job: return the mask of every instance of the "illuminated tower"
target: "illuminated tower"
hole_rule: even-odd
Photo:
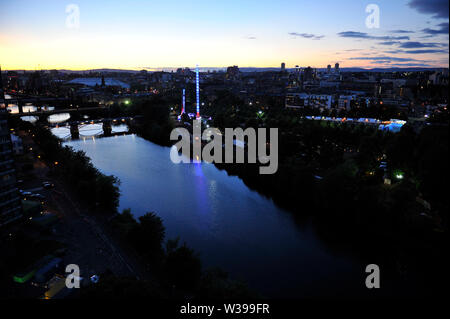
[[[200,96],[199,79],[199,68],[197,64],[196,69],[196,105],[197,103],[196,107],[197,111],[196,118],[200,118]]]
[[[183,89],[182,92],[182,105],[181,116],[184,112],[185,114],[185,89]]]

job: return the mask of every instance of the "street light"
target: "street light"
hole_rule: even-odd
[[[404,178],[404,173],[402,171],[398,170],[397,169],[394,173],[395,178],[399,180],[405,179]]]

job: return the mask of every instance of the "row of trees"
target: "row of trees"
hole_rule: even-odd
[[[415,197],[422,197],[430,201],[440,227],[446,228],[448,217],[444,210],[449,207],[445,193],[445,180],[448,175],[448,128],[440,126],[427,126],[418,133],[406,125],[399,134],[385,133],[374,127],[358,124],[302,120],[305,110],[299,112],[276,108],[262,109],[256,105],[248,105],[230,92],[217,92],[218,99],[211,106],[207,104],[205,111],[213,117],[213,126],[223,129],[227,127],[279,127],[279,171],[274,175],[259,175],[257,165],[216,165],[232,174],[240,176],[247,185],[274,199],[280,205],[293,211],[298,215],[327,216],[323,220],[333,220],[335,216],[347,228],[368,231],[391,236],[399,230],[408,230],[424,223],[416,218],[422,209],[416,205]],[[167,146],[171,127],[169,106],[173,98],[155,97],[119,106],[134,114],[143,114],[144,120],[139,132],[144,138]],[[385,177],[393,177],[395,171],[399,171],[407,177],[393,186],[388,193],[383,183]],[[389,114],[379,106],[373,106],[373,114]],[[408,208],[397,214],[391,208],[395,206]],[[375,216],[381,220],[378,227],[369,221]],[[387,172],[379,167],[381,159],[387,162]],[[370,200],[370,206],[361,199]],[[342,214],[330,213],[339,210]],[[300,202],[299,198],[307,199]]]
[[[257,107],[223,107],[219,105],[213,117],[215,125],[222,129],[226,127],[277,127],[279,131],[279,168],[277,173],[271,176],[259,175],[257,165],[217,165],[232,174],[240,176],[246,184],[271,197],[280,205],[288,208],[298,215],[311,215],[323,217],[323,222],[339,222],[344,227],[355,231],[375,233],[384,236],[391,236],[418,228],[430,231],[436,226],[446,229],[448,222],[448,200],[445,194],[445,182],[448,176],[448,127],[428,125],[418,132],[407,125],[397,134],[381,132],[375,127],[358,124],[301,120],[299,112],[274,109],[264,110],[262,117]],[[428,223],[417,217],[423,212],[423,207],[417,204],[416,197],[424,198],[432,203],[433,211],[433,223]],[[394,186],[387,187],[383,184],[385,177],[393,177]],[[400,172],[406,179],[395,181],[395,171]],[[380,168],[380,163],[387,161],[387,172]],[[375,223],[370,222],[375,218],[380,221]]]
[[[199,256],[185,244],[180,244],[179,239],[165,241],[165,230],[162,220],[154,213],[147,213],[136,220],[128,209],[119,214],[111,221],[113,229],[117,231],[118,235],[135,250],[154,278],[152,281],[138,280],[127,278],[117,278],[110,276],[102,277],[102,281],[97,285],[83,291],[82,297],[91,298],[134,298],[138,297],[179,298],[187,295],[202,298],[226,298],[253,297],[252,293],[241,283],[229,280],[227,274],[218,269],[203,271]]]
[[[419,130],[406,124],[398,134],[381,132],[375,127],[357,124],[302,120],[299,113],[286,110],[265,110],[262,117],[257,109],[248,108],[243,111],[229,108],[217,110],[219,117],[213,117],[221,129],[225,127],[277,127],[279,131],[279,168],[275,175],[260,175],[256,164],[228,165],[224,164],[216,165],[233,175],[237,175],[250,187],[273,199],[278,205],[291,211],[300,224],[310,220],[324,242],[335,249],[355,253],[367,263],[376,262],[390,275],[404,279],[415,278],[414,285],[419,290],[437,293],[444,287],[438,276],[446,271],[448,263],[444,257],[447,249],[445,243],[448,236],[448,180],[449,176],[448,125],[430,123]],[[384,177],[391,179],[392,185],[385,185]]]
[[[173,99],[164,99],[158,96],[154,96],[150,98],[134,99],[128,101],[128,103],[115,103],[110,108],[110,114],[112,117],[127,116],[142,116],[142,120],[140,120],[140,124],[132,127],[133,130],[144,138],[161,145],[169,145],[169,138],[168,138],[173,127],[173,124],[170,118],[170,109],[169,105],[174,102]]]
[[[147,213],[136,220],[129,209],[120,214],[116,213],[110,224],[112,230],[136,252],[148,271],[153,277],[153,281],[137,280],[130,278],[116,277],[111,274],[104,274],[100,283],[83,290],[81,297],[92,298],[115,298],[156,297],[165,298],[191,296],[215,298],[250,297],[254,296],[244,284],[229,279],[227,274],[219,269],[212,269],[204,271],[198,255],[185,244],[180,244],[179,239],[165,240],[165,228],[161,219],[154,213]],[[63,147],[60,140],[48,130],[40,126],[33,126],[21,121],[19,125],[21,129],[30,130],[39,146],[41,158],[47,162],[53,172],[69,185],[76,195],[92,207],[92,211],[116,212],[119,202],[119,180],[113,176],[106,176],[96,169],[83,151],[75,152],[71,147]],[[6,276],[11,274],[11,268],[0,264],[0,273]],[[8,244],[7,247],[21,247],[25,245],[19,236],[17,240],[19,244]],[[160,121],[163,114],[156,112],[149,112],[157,117],[152,121]],[[140,106],[157,109],[161,106],[148,105],[144,101]],[[30,263],[21,260],[21,265]],[[4,280],[9,281],[5,276]]]
[[[116,177],[105,175],[95,168],[84,152],[80,151],[74,151],[71,147],[61,145],[61,141],[48,130],[40,126],[31,126],[31,129],[40,148],[42,153],[41,158],[46,161],[51,168],[53,173],[62,178],[69,185],[79,198],[91,206],[106,212],[115,212],[118,206],[120,194],[119,187],[120,182]]]

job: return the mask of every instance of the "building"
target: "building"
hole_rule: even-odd
[[[341,95],[339,98],[338,103],[338,107],[341,108],[346,109],[347,111],[351,110],[352,102],[356,100],[356,95]]]
[[[116,88],[129,89],[130,85],[122,81],[111,78],[106,78],[102,77],[88,78],[76,78],[67,82],[67,84],[78,84],[91,87],[100,86],[104,87],[105,86],[118,87]]]
[[[331,65],[328,65],[327,68],[327,74],[331,74]]]
[[[340,72],[340,67],[339,63],[336,63],[335,66],[335,74],[339,74]]]
[[[231,79],[237,79],[240,73],[239,68],[238,66],[231,66],[227,68],[226,74],[226,78]]]
[[[7,123],[7,118],[8,114],[5,105],[5,99],[2,80],[0,75],[0,227],[20,218],[22,210],[21,207],[21,203],[18,190],[16,186],[16,176],[11,139]]]
[[[331,109],[334,102],[334,99],[332,95],[320,94],[295,93],[294,93],[286,94],[286,100],[285,104],[286,108],[291,108],[296,109],[305,107],[320,108],[324,108]]]
[[[23,150],[23,145],[22,138],[13,134],[11,134],[10,137],[11,137],[12,147],[14,154],[18,155],[23,154],[24,148]]]
[[[16,186],[16,175],[13,156],[13,150],[9,130],[7,124],[7,112],[3,107],[0,111],[0,227],[9,223],[21,217],[21,203],[18,190]]]
[[[303,74],[303,80],[306,81],[312,81],[314,78],[314,72],[312,68],[308,66],[304,71]]]
[[[281,71],[285,71],[286,69],[286,67],[285,63],[281,63]]]

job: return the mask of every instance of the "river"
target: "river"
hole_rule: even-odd
[[[131,208],[134,215],[138,217],[152,210],[162,218],[166,229],[166,238],[178,238],[199,253],[204,267],[219,267],[228,272],[232,278],[244,281],[253,289],[268,297],[354,296],[368,290],[364,286],[365,267],[350,257],[334,252],[323,244],[308,223],[301,226],[294,221],[290,213],[279,208],[269,199],[250,189],[237,177],[230,176],[211,164],[173,164],[169,158],[170,148],[158,146],[135,135],[127,135],[104,138],[84,138],[80,140],[68,140],[64,144],[85,152],[92,160],[93,164],[105,174],[117,176],[121,182],[120,210]]]

